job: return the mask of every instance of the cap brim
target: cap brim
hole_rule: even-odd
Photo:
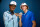
[[[13,4],[8,4],[11,5],[15,5]]]

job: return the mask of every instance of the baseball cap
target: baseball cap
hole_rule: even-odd
[[[29,6],[25,3],[22,3],[20,6],[20,10],[21,8],[21,6],[24,5]]]
[[[11,0],[10,5],[16,5],[18,4],[14,1],[12,1]]]
[[[21,5],[28,5],[26,3],[22,3]]]

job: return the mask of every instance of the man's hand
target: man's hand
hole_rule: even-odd
[[[22,15],[18,13],[15,13],[16,16],[19,16],[20,19]]]
[[[31,22],[33,23],[32,27],[36,27],[36,22],[34,21]]]
[[[19,16],[19,13],[15,13],[16,16]]]

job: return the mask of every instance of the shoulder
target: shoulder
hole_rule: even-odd
[[[29,14],[35,14],[31,11],[28,11]]]
[[[27,15],[31,16],[35,14],[31,11],[28,11]]]
[[[6,11],[2,14],[8,14],[9,11]]]

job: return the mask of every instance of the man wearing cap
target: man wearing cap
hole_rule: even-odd
[[[9,5],[9,9],[10,7],[9,11],[4,12],[3,16],[5,27],[18,27],[18,22],[17,18],[18,18],[13,11],[15,10],[16,6],[16,2],[15,1],[11,1]]]
[[[32,12],[28,10],[28,5],[26,3],[22,3],[20,7],[21,7],[21,8],[24,12],[22,15],[21,19],[22,27],[36,27],[36,24],[34,14]]]

